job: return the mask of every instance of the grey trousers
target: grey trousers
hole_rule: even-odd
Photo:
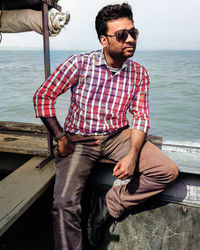
[[[82,234],[80,226],[80,218],[81,208],[80,204],[81,198],[88,176],[96,162],[102,157],[118,161],[127,155],[130,147],[130,143],[131,129],[126,129],[110,136],[106,135],[92,136],[69,135],[71,140],[75,146],[75,151],[71,154],[64,158],[57,157],[56,162],[56,178],[54,192],[54,202],[53,206],[55,250],[82,250]],[[154,195],[163,191],[167,185],[176,179],[178,175],[178,169],[175,163],[170,159],[160,150],[150,142],[146,141],[143,146],[138,159],[135,172],[137,173],[127,185],[114,186],[107,192],[106,199],[107,206],[110,213],[113,217],[118,218],[124,211],[133,207],[143,202]]]

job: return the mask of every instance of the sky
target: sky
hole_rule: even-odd
[[[200,0],[129,0],[128,3],[132,6],[133,10],[135,27],[139,29],[140,34],[138,40],[137,49],[142,50],[191,50],[200,49],[200,20],[199,16],[200,10]],[[75,0],[71,1],[67,0],[61,0],[57,3],[62,6],[63,12],[69,11],[71,15],[71,19],[69,23],[61,32],[57,37],[50,38],[50,45],[51,49],[64,50],[92,50],[101,48],[101,45],[98,40],[95,29],[95,18],[99,10],[107,4],[121,3],[125,1],[101,0]],[[43,44],[42,36],[34,32],[25,32],[27,33],[9,34],[3,34],[2,42],[0,45],[0,50],[6,48],[22,48],[26,49],[33,48],[42,48]]]

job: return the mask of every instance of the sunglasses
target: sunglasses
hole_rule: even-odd
[[[125,42],[128,36],[129,33],[136,42],[139,33],[138,29],[134,28],[129,29],[131,30],[122,29],[124,30],[119,30],[114,33],[114,35],[106,35],[104,36],[111,37],[115,37],[118,42]]]

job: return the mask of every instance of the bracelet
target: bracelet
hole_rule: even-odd
[[[63,131],[62,133],[55,137],[55,141],[57,142],[61,137],[66,136],[66,131]]]

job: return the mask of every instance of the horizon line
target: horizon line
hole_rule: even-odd
[[[200,48],[179,48],[181,49],[173,48],[168,49],[164,48],[160,48],[156,49],[152,48],[153,49],[136,49],[136,53],[138,51],[199,51],[200,49]],[[17,47],[13,46],[3,47],[0,46],[0,51],[1,49],[4,50],[43,50],[43,47]],[[50,51],[88,51],[88,49],[75,49],[57,48],[50,48]],[[96,50],[94,49],[90,49],[90,51]],[[95,49],[97,50],[100,48]]]

